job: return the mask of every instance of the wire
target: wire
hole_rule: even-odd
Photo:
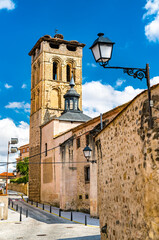
[[[90,132],[90,131],[91,130],[87,131],[82,134],[78,136],[73,136],[72,140],[73,138],[73,140],[78,138]],[[46,151],[42,152],[41,152],[37,154],[33,155],[29,157],[26,158],[30,159],[39,155],[41,155],[45,153],[46,153]],[[47,150],[47,153],[48,152],[57,148],[61,146],[58,146],[60,145],[56,146]],[[29,164],[40,164],[43,162],[30,162],[29,160]],[[16,161],[12,162],[9,162],[8,164],[14,164],[15,164],[18,162]],[[4,166],[8,165],[6,164],[8,163],[1,162],[0,161],[0,164],[3,163],[5,164],[1,165],[0,166]],[[72,162],[74,163],[78,163],[78,162]],[[61,163],[63,162],[58,162]],[[79,164],[80,163],[82,162],[79,162]]]

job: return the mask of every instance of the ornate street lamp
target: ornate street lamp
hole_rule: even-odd
[[[83,150],[84,155],[87,160],[87,162],[96,163],[96,160],[94,160],[90,161],[92,149],[87,145]]]
[[[146,68],[137,68],[119,67],[114,67],[108,66],[108,64],[112,56],[113,46],[116,43],[112,42],[111,41],[111,40],[105,37],[103,33],[99,33],[98,35],[99,37],[95,40],[93,44],[90,48],[91,49],[96,62],[98,63],[105,68],[114,69],[123,69],[124,73],[126,73],[130,76],[132,76],[141,80],[145,77],[147,81],[148,93],[149,113],[149,127],[151,128],[153,127],[152,112],[153,102],[151,98],[150,83],[149,64],[146,64]]]
[[[84,155],[87,160],[87,162],[89,162],[91,155],[92,149],[87,145],[83,150]]]

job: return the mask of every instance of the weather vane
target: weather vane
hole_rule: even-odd
[[[55,34],[57,34],[58,30],[59,29],[55,29]]]

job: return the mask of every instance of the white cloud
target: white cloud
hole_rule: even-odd
[[[150,81],[150,84],[151,86],[157,84],[159,84],[159,76],[155,76],[157,77],[153,77]]]
[[[5,86],[5,88],[9,89],[13,87],[13,86],[8,84],[7,82],[4,86]]]
[[[97,66],[93,63],[87,63],[87,66],[92,66],[90,67],[96,68]]]
[[[118,79],[116,82],[116,86],[114,87],[119,87],[125,82],[127,81],[123,79]]]
[[[10,109],[16,109],[14,110],[21,109],[22,109],[26,112],[30,112],[30,104],[29,103],[25,103],[24,101],[22,102],[9,102],[9,104],[4,107]]]
[[[151,41],[155,42],[159,41],[159,0],[147,0],[147,2],[145,6],[146,12],[143,17],[144,19],[148,19],[148,22],[145,27],[145,34],[149,41]]]
[[[0,9],[14,10],[13,9],[15,8],[15,3],[11,0],[0,0]]]
[[[26,83],[25,85],[24,83],[21,88],[24,89],[28,88],[27,87]]]
[[[101,113],[108,111],[114,108],[115,107],[125,103],[132,99],[144,89],[135,89],[131,86],[128,86],[122,91],[115,90],[112,86],[104,84],[103,84],[99,81],[91,81],[93,82],[88,82],[83,85],[83,109],[84,113],[92,117],[94,117],[100,114]]]
[[[29,143],[29,126],[26,122],[22,121],[17,125],[14,123],[12,119],[6,118],[0,120],[0,158],[0,162],[2,162],[6,163],[7,159],[7,153],[8,141],[10,141],[11,137],[17,137],[19,141],[17,147]],[[16,158],[18,155],[18,153],[14,154],[10,154],[9,161],[10,162],[15,162]],[[1,166],[3,164],[0,164],[0,168],[0,172],[6,171],[6,166]],[[12,171],[14,167],[14,165],[10,164],[9,165],[9,171]]]

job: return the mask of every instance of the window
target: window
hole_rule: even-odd
[[[89,135],[87,133],[86,138],[86,145],[89,145]]]
[[[73,110],[73,100],[70,100],[70,110]]]
[[[29,152],[29,146],[27,149],[27,152]]]
[[[55,49],[59,49],[59,44],[51,43],[49,44],[51,48]]]
[[[67,45],[67,49],[70,51],[76,51],[76,47]]]
[[[25,149],[23,149],[23,153],[25,153]]]
[[[66,110],[68,110],[68,100],[66,100]]]
[[[70,72],[71,74],[71,69],[69,65],[67,65],[66,73],[67,71],[66,75],[67,73],[67,82],[70,82],[71,76]]]
[[[77,110],[78,104],[78,100],[76,98],[75,100],[75,110]]]
[[[85,182],[90,182],[90,168],[91,167],[87,166],[84,168],[85,176]]]
[[[82,195],[79,195],[79,199],[82,199]]]
[[[57,80],[57,70],[58,64],[55,62],[53,62],[53,80]]]
[[[47,156],[47,143],[45,143],[45,156]]]
[[[80,146],[80,138],[77,138],[77,148],[81,147]]]
[[[87,193],[85,196],[85,199],[89,199],[89,195]]]

